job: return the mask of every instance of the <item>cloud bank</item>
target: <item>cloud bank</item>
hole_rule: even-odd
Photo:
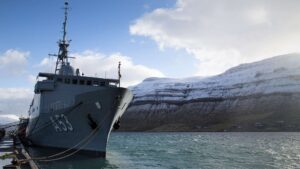
[[[0,75],[3,76],[14,76],[23,74],[26,72],[27,58],[29,54],[29,52],[25,52],[13,49],[10,49],[5,52],[1,54],[0,55]]]
[[[33,96],[33,92],[31,89],[23,88],[0,88],[0,116],[3,117],[11,117],[13,116],[8,116],[12,114],[20,116],[21,115],[26,116],[29,108],[30,102]]]
[[[6,124],[18,121],[19,120],[19,116],[13,115],[14,114],[11,114],[7,115],[0,115],[0,125],[5,124]]]
[[[31,89],[25,88],[0,88],[0,123],[7,122],[15,121],[17,119],[16,115],[20,116],[21,115],[25,116],[27,113],[31,99],[32,99],[33,93]],[[26,76],[28,72],[27,68],[28,64],[28,57],[31,52],[25,52],[14,49],[9,49],[0,54],[0,75],[2,79],[1,82],[5,84],[9,83],[8,77],[11,80],[19,80],[21,76]]]
[[[135,21],[130,27],[130,34],[148,37],[152,39],[163,49],[167,47],[177,49],[185,49],[187,52],[198,60],[198,70],[197,75],[210,75],[220,73],[229,68],[245,62],[250,62],[285,53],[299,52],[300,36],[300,1],[294,0],[285,1],[277,0],[253,0],[249,1],[233,0],[218,0],[214,1],[206,0],[178,0],[174,8],[164,9],[158,9],[146,14]]]

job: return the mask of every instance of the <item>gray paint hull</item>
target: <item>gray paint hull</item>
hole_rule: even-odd
[[[53,110],[53,106],[47,111],[47,97],[43,95],[37,97],[39,100],[41,107],[44,107],[40,112],[38,116],[31,118],[27,130],[27,137],[33,145],[68,149],[70,148],[75,149],[79,149],[83,152],[91,152],[96,155],[105,156],[107,142],[113,125],[122,115],[128,106],[132,99],[132,94],[128,89],[122,88],[106,88],[106,89],[82,92],[73,95],[74,102],[72,106],[68,106],[58,109],[57,108]],[[42,111],[46,111],[46,113]]]

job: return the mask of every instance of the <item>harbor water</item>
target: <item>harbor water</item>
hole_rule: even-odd
[[[230,132],[232,133],[222,132],[215,133],[211,132],[205,133],[201,132],[197,133],[189,132],[155,132],[151,133],[147,132],[116,132],[111,134],[107,151],[107,158],[103,159],[87,157],[82,155],[76,155],[60,161],[48,162],[38,162],[39,166],[44,169],[99,169],[103,168],[112,169],[116,168],[141,169],[177,169],[190,168],[194,169],[203,168],[283,168],[300,168],[300,133],[286,133],[274,132],[266,133]],[[42,151],[47,151],[44,149],[36,149],[31,149],[32,154],[39,156]]]

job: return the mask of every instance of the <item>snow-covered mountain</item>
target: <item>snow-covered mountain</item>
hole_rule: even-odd
[[[199,77],[195,77],[183,79],[159,78],[148,78],[136,86],[132,87],[134,95],[134,100],[124,116],[122,120],[122,129],[127,130],[193,130],[197,131],[234,130],[247,130],[251,131],[262,130],[300,130],[300,125],[297,120],[300,119],[300,54],[289,54],[275,57],[252,63],[243,64],[228,70],[222,74],[205,78]]]
[[[19,121],[19,117],[15,115],[11,114],[7,114],[3,115],[0,115],[0,125],[3,125]]]

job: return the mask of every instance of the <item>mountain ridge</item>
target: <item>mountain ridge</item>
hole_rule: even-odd
[[[134,99],[122,119],[122,130],[155,131],[257,131],[296,131],[300,130],[300,126],[297,125],[295,119],[286,118],[289,116],[297,116],[300,112],[299,102],[300,94],[300,54],[294,52],[293,54],[281,55],[260,61],[243,64],[229,69],[223,73],[215,76],[205,77],[197,77],[180,79],[164,78],[147,78],[141,83],[131,88],[134,94]],[[283,122],[278,126],[278,122],[281,118],[287,119]],[[284,106],[289,104],[289,107]],[[279,110],[285,113],[280,113]]]

